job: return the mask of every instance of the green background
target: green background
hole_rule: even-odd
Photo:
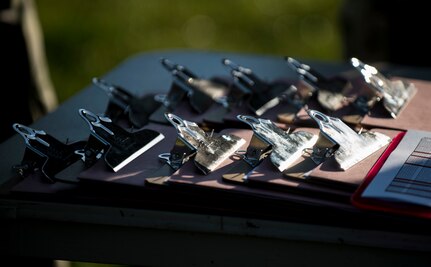
[[[103,75],[128,57],[141,52],[175,48],[188,48],[217,51],[250,53],[299,57],[326,60],[341,60],[342,49],[338,23],[340,0],[228,0],[211,1],[121,0],[76,0],[72,1],[36,0],[45,40],[46,50],[51,74],[60,102],[65,100],[90,83],[91,77]]]

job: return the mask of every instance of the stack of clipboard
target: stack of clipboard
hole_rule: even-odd
[[[431,124],[425,123],[431,116],[431,110],[426,108],[431,95],[431,83],[417,80],[408,80],[398,77],[386,78],[375,68],[356,59],[351,59],[356,75],[340,75],[328,78],[320,74],[311,67],[291,58],[286,58],[286,63],[298,74],[299,80],[280,79],[268,82],[250,69],[227,59],[221,61],[229,69],[230,77],[202,78],[181,65],[162,58],[162,64],[173,76],[172,86],[165,94],[136,96],[119,86],[99,79],[93,79],[94,84],[106,91],[111,99],[104,115],[97,115],[83,108],[78,112],[89,126],[89,138],[74,146],[57,144],[56,148],[66,151],[53,163],[53,155],[60,155],[50,151],[46,133],[16,125],[16,130],[25,138],[28,152],[20,165],[37,166],[34,170],[42,170],[31,175],[13,189],[14,193],[83,191],[87,194],[93,190],[108,190],[113,198],[127,199],[139,203],[145,201],[228,210],[235,212],[255,212],[266,215],[281,211],[288,207],[303,215],[305,210],[311,210],[319,214],[325,213],[335,221],[340,214],[355,218],[368,216],[366,210],[376,209],[381,199],[365,199],[363,194],[371,183],[372,177],[381,175],[380,166],[397,150],[397,146],[411,129],[431,132]],[[415,212],[398,212],[406,207],[399,202],[378,210],[392,211],[399,214],[419,215]],[[414,181],[407,186],[422,184],[421,190],[428,190],[428,181]],[[416,209],[429,214],[429,207],[423,205],[419,208],[413,205]],[[45,167],[58,164],[62,170]],[[281,209],[275,209],[270,205],[275,205]]]

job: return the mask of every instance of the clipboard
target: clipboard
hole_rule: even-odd
[[[351,197],[351,202],[355,207],[366,210],[389,213],[400,215],[416,217],[418,218],[431,219],[431,208],[423,206],[408,203],[391,201],[372,198],[365,198],[362,196],[364,192],[379,172],[388,158],[390,154],[394,151],[402,140],[406,133],[407,132],[402,132],[397,135],[393,140],[386,150],[378,160],[373,167],[368,173],[366,177],[363,182]]]
[[[414,129],[426,131],[431,131],[431,124],[425,122],[431,117],[431,109],[427,108],[429,105],[429,100],[431,97],[431,83],[428,81],[400,78],[396,77],[396,79],[401,79],[414,84],[417,89],[416,93],[399,114],[396,119],[392,118],[384,109],[382,105],[378,105],[369,111],[371,112],[363,118],[361,122],[362,126],[370,128],[376,127],[401,130],[406,131],[410,129]]]

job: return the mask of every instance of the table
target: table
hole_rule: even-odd
[[[413,225],[408,221],[397,217],[392,228],[390,220],[382,215],[382,221],[389,226],[371,222],[363,227],[351,220],[345,224],[343,218],[319,221],[312,216],[301,219],[297,210],[289,216],[289,207],[279,208],[287,213],[280,216],[268,216],[222,209],[216,204],[212,208],[172,207],[169,201],[151,201],[158,197],[162,198],[168,194],[157,196],[156,192],[138,203],[108,197],[115,193],[92,186],[60,197],[47,194],[11,194],[10,190],[19,179],[11,170],[11,166],[20,162],[24,149],[22,138],[16,135],[0,145],[0,239],[2,244],[0,255],[19,257],[29,257],[155,266],[189,265],[234,266],[242,265],[263,266],[308,265],[329,264],[337,266],[389,265],[396,266],[410,265],[417,266],[429,264],[429,254],[431,250],[431,232],[420,233],[430,222],[418,221],[413,224],[419,229],[402,229],[404,222],[407,227]],[[281,77],[295,79],[296,75],[288,68],[282,57],[233,53],[181,50],[169,50],[141,54],[131,57],[102,77],[137,94],[161,92],[167,92],[171,83],[170,74],[162,68],[159,59],[165,57],[186,66],[203,77],[228,74],[221,62],[221,58],[229,58],[252,69],[261,76],[270,79]],[[88,138],[88,130],[78,115],[79,107],[102,113],[108,102],[107,94],[89,85],[54,111],[33,124],[33,128],[42,129],[63,141],[71,137],[77,140]],[[387,66],[386,70],[394,75],[422,79],[431,77],[430,69],[401,66]],[[347,64],[304,60],[325,75],[331,75],[350,68]],[[237,207],[246,206],[249,200],[245,198]],[[379,215],[373,215],[373,219],[379,220]]]

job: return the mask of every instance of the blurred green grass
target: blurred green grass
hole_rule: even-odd
[[[187,48],[219,51],[252,53],[329,60],[340,60],[342,56],[340,36],[337,21],[341,0],[255,0],[251,1],[239,0],[200,1],[196,0],[172,1],[160,0],[94,0],[90,1],[80,0],[69,1],[37,0],[38,11],[44,33],[46,50],[51,74],[60,102],[62,102],[90,83],[91,77],[103,75],[128,57],[141,52],[173,48]]]

